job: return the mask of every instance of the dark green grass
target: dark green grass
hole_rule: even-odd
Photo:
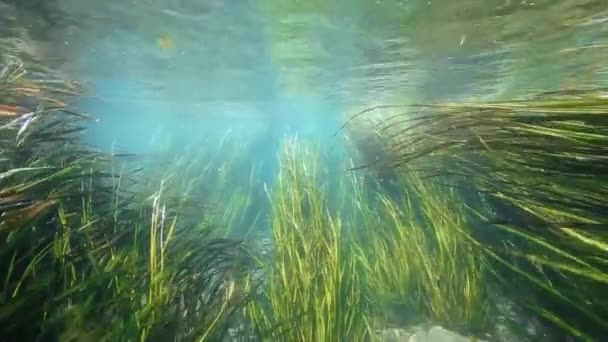
[[[121,161],[120,156],[99,154],[78,141],[89,117],[69,110],[62,97],[78,92],[70,82],[56,84],[49,90],[44,83],[24,79],[29,75],[21,64],[12,64],[4,67],[0,83],[0,104],[17,110],[4,116],[0,125],[0,256],[0,334],[3,340],[162,341],[178,337],[182,340],[214,340],[224,334],[232,316],[243,304],[247,297],[238,287],[246,262],[244,246],[239,242],[214,236],[213,230],[203,225],[193,227],[182,223],[178,208],[169,207],[164,183],[160,180],[153,194],[135,191],[136,174],[128,171],[114,172]],[[31,97],[32,108],[15,107],[16,95]],[[22,84],[29,84],[25,91]]]

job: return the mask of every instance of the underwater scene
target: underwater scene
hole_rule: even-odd
[[[281,342],[323,342],[608,341],[608,0],[585,0],[0,0],[0,341]]]

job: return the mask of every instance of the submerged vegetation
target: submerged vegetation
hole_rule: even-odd
[[[397,114],[388,114],[381,126],[376,128],[385,139],[384,152],[390,157],[382,162],[409,174],[463,194],[478,204],[467,204],[469,215],[480,222],[472,223],[470,240],[492,261],[492,272],[512,296],[549,321],[575,336],[587,339],[606,334],[606,302],[596,294],[606,287],[607,236],[605,231],[608,223],[607,191],[608,119],[608,94],[605,89],[574,90],[543,93],[523,100],[505,102],[453,103],[432,105],[390,106],[374,109],[397,110]],[[530,289],[513,291],[513,281],[526,285]],[[363,118],[368,111],[352,119]]]
[[[466,334],[475,333],[480,335],[491,332],[489,317],[490,306],[484,282],[486,269],[483,255],[474,251],[467,230],[462,206],[458,206],[455,194],[441,195],[440,190],[416,178],[402,178],[403,200],[399,201],[382,193],[376,179],[366,175],[352,175],[351,180],[333,186],[325,182],[328,170],[324,167],[327,156],[294,140],[286,140],[280,156],[280,169],[276,187],[267,191],[273,207],[271,226],[274,245],[273,255],[263,263],[267,275],[260,299],[251,303],[248,309],[259,334],[271,340],[300,341],[333,341],[342,338],[365,341],[377,338],[377,330],[392,324],[407,324],[433,322]],[[338,192],[344,196],[341,206],[332,208],[327,204],[331,192]],[[413,203],[422,203],[421,209],[414,208]],[[377,201],[371,201],[369,195],[377,197]]]
[[[90,118],[69,109],[60,95],[73,96],[79,93],[72,83],[51,79],[34,79],[21,64],[8,63],[0,70],[2,119],[1,136],[2,171],[0,188],[2,211],[0,256],[3,276],[0,290],[2,335],[9,340],[164,340],[171,335],[186,340],[215,339],[225,333],[226,320],[243,304],[244,294],[236,289],[245,252],[240,242],[216,236],[208,225],[184,224],[176,205],[170,206],[166,179],[160,177],[153,192],[138,186],[132,172],[116,167],[121,164],[120,156],[99,154],[78,142],[78,135]],[[18,96],[32,96],[32,108],[18,106],[15,102]]]
[[[350,167],[374,172],[345,173],[339,182],[329,182],[331,156],[296,139],[286,138],[278,158],[279,172],[275,183],[259,183],[260,162],[246,162],[247,140],[221,136],[217,149],[196,149],[157,163],[126,154],[101,154],[80,143],[78,135],[92,118],[69,109],[67,102],[81,91],[75,83],[32,79],[22,64],[10,63],[2,68],[2,240],[3,271],[0,316],[4,335],[21,339],[98,340],[217,340],[230,335],[233,339],[287,341],[377,340],[384,327],[431,323],[468,335],[496,338],[497,295],[513,300],[564,333],[591,340],[605,332],[605,301],[593,296],[606,285],[606,257],[604,187],[606,129],[605,95],[602,91],[547,94],[518,102],[450,104],[408,107],[409,113],[390,116],[373,136],[383,157],[369,160],[373,152],[358,145],[356,131],[351,134],[352,152],[365,163],[381,163],[381,168]],[[253,242],[270,235],[273,250],[252,260],[251,254],[261,254],[228,236],[247,236]],[[38,101],[32,109],[16,105],[17,94]],[[270,203],[270,215],[265,218],[260,201]],[[512,289],[514,280],[526,288],[525,293]],[[577,319],[562,313],[577,312]]]
[[[273,205],[271,220],[274,248],[262,297],[268,300],[250,303],[249,311],[255,325],[264,339],[275,341],[334,341],[343,339],[361,341],[368,340],[371,336],[366,303],[362,290],[362,281],[359,277],[358,264],[347,238],[347,228],[338,214],[330,212],[327,202],[327,188],[321,184],[327,176],[322,168],[318,155],[297,144],[295,140],[288,140],[284,144],[280,158],[280,169],[276,188],[268,194]]]
[[[187,147],[164,144],[164,150],[149,158],[120,152],[102,153],[84,143],[81,136],[96,119],[72,108],[71,103],[88,92],[88,88],[45,66],[21,38],[0,41],[0,334],[5,341],[382,341],[384,330],[436,324],[474,339],[507,341],[502,332],[508,324],[515,341],[536,340],[547,332],[588,341],[601,340],[608,332],[608,302],[603,294],[608,283],[608,89],[565,90],[541,93],[516,100],[448,103],[373,107],[354,116],[344,126],[348,132],[338,153],[306,139],[285,136],[276,159],[259,157],[254,129],[218,131]],[[523,321],[540,321],[543,331],[528,332]],[[504,302],[520,311],[517,319]]]
[[[423,319],[463,333],[489,333],[489,306],[484,276],[487,270],[483,256],[476,252],[468,238],[466,222],[458,199],[453,192],[445,196],[436,188],[415,177],[403,178],[403,185],[407,190],[403,195],[403,201],[396,201],[380,193],[378,207],[365,209],[367,217],[359,250],[370,294],[376,297],[376,301],[397,309],[402,317],[387,317],[387,319]],[[413,203],[421,203],[419,208],[414,207]],[[362,203],[363,197],[357,203]]]

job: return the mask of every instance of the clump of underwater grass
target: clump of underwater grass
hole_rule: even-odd
[[[372,302],[376,303],[376,314],[381,314],[384,306],[407,306],[411,307],[415,267],[413,263],[413,251],[412,246],[416,244],[416,235],[405,226],[409,223],[413,224],[413,216],[400,216],[406,212],[399,209],[394,199],[383,192],[375,175],[359,173],[352,173],[349,178],[350,182],[342,182],[338,192],[342,194],[340,201],[340,211],[349,229],[349,233],[352,237],[351,241],[356,251],[362,270],[359,271],[363,278],[363,284],[367,287],[366,295],[373,297]],[[407,215],[413,215],[413,211],[407,211]]]
[[[158,159],[163,160],[160,166],[156,157],[147,163],[143,162],[143,175],[150,181],[143,184],[143,188],[154,189],[157,179],[167,178],[167,193],[173,206],[182,210],[182,216],[188,216],[196,220],[196,213],[204,209],[205,215],[193,223],[215,226],[218,230],[222,230],[225,235],[242,237],[247,235],[261,222],[262,214],[255,200],[256,189],[262,187],[259,179],[260,163],[256,160],[252,161],[247,150],[253,141],[251,132],[238,132],[238,138],[234,130],[231,128],[221,135],[211,133],[202,140],[184,146],[178,145],[166,144]]]
[[[406,178],[405,182],[413,191],[408,203],[408,210],[412,210],[412,202],[420,205],[422,226],[414,226],[413,230],[422,230],[418,234],[424,236],[424,240],[413,245],[418,252],[415,259],[420,265],[421,276],[418,295],[421,306],[430,318],[448,328],[465,332],[478,333],[485,332],[488,328],[490,308],[485,282],[485,274],[487,270],[485,257],[470,241],[468,223],[459,197],[451,190],[441,189],[413,175]]]
[[[605,89],[548,92],[515,101],[441,104],[405,106],[404,113],[389,116],[380,130],[386,140],[386,149],[390,151],[392,165],[409,169],[437,182],[445,182],[447,175],[458,180],[447,185],[466,189],[467,178],[489,204],[490,214],[472,210],[492,226],[487,226],[495,233],[477,232],[478,246],[494,261],[495,273],[508,284],[515,277],[525,282],[528,290],[515,293],[527,305],[565,332],[587,339],[597,336],[604,336],[608,328],[606,317],[608,304],[597,295],[606,287],[607,261],[606,237],[608,185],[608,97]],[[424,161],[429,167],[416,169],[410,166],[417,161]],[[541,297],[538,301],[527,295],[525,291]],[[559,312],[574,312],[578,314],[565,316]]]
[[[423,242],[423,236],[416,233],[422,233],[421,229],[412,229],[413,221],[409,221],[410,217],[405,216],[403,211],[397,208],[395,201],[379,192],[375,193],[380,199],[380,204],[376,205],[368,202],[367,197],[361,196],[366,190],[361,190],[361,183],[354,187],[355,197],[352,204],[357,208],[349,222],[358,221],[358,224],[351,226],[356,229],[354,243],[358,255],[365,292],[374,306],[373,311],[375,318],[379,321],[376,325],[381,326],[395,322],[399,325],[410,324],[420,316],[416,310],[416,279],[418,268],[415,244]],[[361,180],[354,176],[360,180],[352,180],[355,184]]]
[[[239,285],[244,275],[246,250],[239,242],[213,236],[214,231],[207,226],[179,225],[179,218],[163,201],[163,192],[166,186],[162,181],[158,192],[152,196],[151,213],[146,209],[144,212],[151,216],[149,220],[142,219],[135,236],[144,243],[142,248],[134,241],[133,254],[125,254],[125,258],[135,258],[134,263],[146,262],[135,269],[137,274],[147,275],[147,279],[138,289],[138,293],[146,293],[146,297],[132,303],[137,325],[143,327],[138,338],[150,338],[154,340],[173,338],[202,341],[215,340],[225,334],[229,318],[237,312],[245,299],[243,288]]]
[[[364,281],[369,288],[368,293],[381,308],[392,308],[384,318],[403,326],[423,320],[466,333],[479,335],[489,329],[490,303],[485,285],[486,261],[480,250],[474,248],[470,240],[469,224],[457,193],[440,188],[414,173],[408,173],[393,167],[387,158],[391,155],[378,144],[371,151],[369,146],[360,152],[360,144],[353,144],[355,155],[360,154],[364,163],[374,162],[373,166],[352,174],[352,185],[345,192],[352,194],[352,210],[347,211],[357,232],[357,243],[360,257],[365,269],[362,273],[370,278]],[[349,142],[361,139],[361,132],[367,124],[361,124],[357,130],[349,129]],[[380,140],[383,136],[377,133],[365,133],[362,139],[367,140],[371,134]],[[375,160],[370,160],[370,155],[380,156]],[[357,169],[352,162],[350,169]]]
[[[116,173],[112,171],[118,157],[95,152],[80,144],[78,137],[89,117],[70,110],[63,100],[50,101],[33,93],[23,93],[20,80],[28,75],[22,64],[8,64],[0,70],[0,108],[12,107],[1,123],[0,220],[0,326],[2,337],[8,340],[86,340],[103,341],[134,340],[163,341],[175,338],[183,340],[216,340],[224,334],[231,315],[241,307],[246,296],[238,287],[244,250],[239,242],[215,237],[208,227],[193,228],[182,223],[174,208],[166,204],[164,183],[148,200],[128,186],[136,179],[127,171]],[[14,110],[16,94],[31,96],[28,102],[34,107]],[[70,95],[71,83],[55,83],[53,93]]]
[[[45,110],[44,104],[34,103],[34,108],[23,108],[5,115],[1,128],[2,138],[0,152],[2,159],[2,173],[0,189],[2,199],[1,244],[0,251],[4,267],[1,296],[3,304],[3,327],[5,336],[23,337],[47,334],[51,314],[59,306],[54,300],[78,281],[80,275],[75,265],[83,262],[74,257],[85,250],[86,243],[92,240],[103,241],[103,234],[90,229],[91,219],[88,208],[91,198],[85,194],[85,189],[92,184],[94,178],[101,179],[106,176],[94,166],[104,162],[94,155],[78,154],[76,147],[70,145],[76,133],[83,130],[77,123],[85,117],[60,108]],[[7,64],[0,73],[1,92],[0,98],[4,107],[14,106],[14,96],[20,92],[18,80],[27,73],[21,64]],[[73,230],[67,229],[68,221],[78,226]],[[102,201],[105,196],[102,192],[99,196]]]
[[[365,283],[369,294],[380,307],[375,312],[381,314],[385,308],[393,308],[381,319],[408,325],[426,321],[468,334],[480,334],[488,330],[490,305],[485,285],[486,262],[484,257],[469,240],[467,223],[455,194],[443,192],[415,176],[401,178],[401,186],[405,191],[397,197],[391,197],[381,191],[374,193],[379,199],[378,205],[366,204],[365,197],[358,196],[357,207],[362,203],[361,215],[366,216],[360,228],[358,245],[359,256],[364,269]]]
[[[263,289],[263,297],[248,306],[248,312],[262,338],[277,341],[334,341],[343,340],[364,341],[372,338],[367,316],[355,254],[346,243],[343,223],[339,216],[330,214],[326,200],[326,189],[320,182],[323,176],[318,155],[300,146],[295,138],[284,142],[281,154],[278,181],[273,191],[268,193],[272,203],[272,231],[275,248]]]

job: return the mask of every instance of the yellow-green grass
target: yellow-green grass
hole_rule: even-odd
[[[535,290],[536,299],[527,295],[526,290],[514,296],[521,296],[523,305],[541,301],[530,306],[544,318],[573,335],[583,336],[589,332],[600,337],[607,329],[605,317],[608,305],[596,295],[606,286],[608,237],[604,231],[607,226],[608,168],[608,99],[605,89],[548,92],[515,101],[404,106],[401,114],[389,116],[380,131],[385,140],[384,148],[388,151],[385,162],[410,174],[415,174],[446,189],[463,189],[461,193],[472,192],[486,203],[483,210],[471,204],[474,213],[488,223],[484,237],[475,236],[477,245],[501,271],[495,273],[508,289],[511,278],[520,277]],[[580,315],[565,316],[559,312],[573,310]]]
[[[411,324],[421,320],[434,323],[466,333],[479,334],[488,330],[491,303],[488,299],[485,282],[487,267],[482,251],[474,247],[470,240],[467,223],[461,207],[456,204],[459,200],[455,193],[443,191],[414,176],[402,178],[402,186],[406,189],[401,198],[391,198],[381,193],[376,194],[381,201],[376,209],[367,208],[369,212],[366,225],[358,228],[362,229],[358,250],[364,270],[365,282],[380,307],[398,305],[400,313],[409,317],[384,317],[389,320],[406,321]],[[410,313],[415,312],[419,317]]]
[[[349,168],[356,171],[352,173],[351,184],[343,191],[349,195],[353,228],[358,231],[359,254],[365,269],[364,275],[369,276],[366,282],[379,303],[399,306],[402,317],[395,317],[399,312],[386,311],[390,314],[385,319],[411,323],[421,320],[431,321],[462,332],[480,334],[490,327],[490,303],[485,286],[487,267],[483,252],[470,242],[471,221],[467,220],[463,201],[455,191],[442,188],[420,175],[416,170],[428,168],[428,164],[418,163],[408,165],[408,173],[389,164],[387,150],[382,150],[377,153],[368,150],[360,151],[360,144],[354,144],[351,153],[356,156],[363,154],[362,158],[356,158],[365,164],[370,162],[369,154],[381,156],[377,161],[371,161],[373,167],[360,169],[353,162]],[[349,131],[350,141],[359,140],[366,124],[361,122],[359,129]],[[365,141],[371,136],[382,143],[382,135],[378,131],[362,136]],[[373,132],[375,124],[367,128]],[[380,143],[375,148],[384,148]]]
[[[348,340],[365,341],[372,337],[362,293],[362,287],[355,254],[346,243],[343,221],[339,216],[329,212],[326,201],[326,188],[320,183],[325,175],[316,154],[301,145],[295,139],[284,142],[281,154],[278,181],[268,195],[272,202],[272,232],[275,250],[267,271],[267,278],[263,288],[263,298],[249,305],[248,312],[260,334],[265,340],[280,341],[327,341]]]
[[[440,188],[417,177],[411,176],[406,178],[408,183],[413,189],[423,214],[422,227],[418,228],[426,231],[427,242],[418,246],[419,255],[417,259],[421,264],[423,274],[420,297],[426,310],[432,319],[439,321],[446,327],[463,331],[480,332],[488,328],[490,304],[486,286],[486,275],[487,267],[485,257],[470,241],[470,227],[459,197],[453,190]]]

